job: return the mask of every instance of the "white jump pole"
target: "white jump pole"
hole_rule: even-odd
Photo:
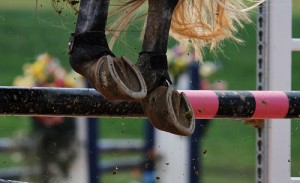
[[[167,183],[189,183],[189,166],[190,168],[189,159],[189,137],[182,137],[161,131],[155,129],[155,150],[159,156],[162,156],[157,163],[156,170],[156,175],[159,179],[160,182]],[[189,89],[189,83],[190,77],[186,74],[182,74],[179,79],[178,85],[181,85],[176,87],[179,89]],[[188,84],[186,85],[183,84]]]
[[[259,9],[257,30],[258,32],[257,74],[257,84],[258,90],[280,90],[287,91],[291,90],[291,50],[297,48],[298,42],[292,42],[291,32],[292,22],[292,0],[267,0]],[[257,132],[257,153],[256,157],[257,161],[256,172],[256,183],[291,183],[300,182],[300,179],[291,178],[291,172],[290,168],[291,160],[290,150],[291,146],[291,128],[290,119],[268,119],[270,120],[265,120],[264,127]]]
[[[69,176],[65,182],[66,183],[88,183],[89,181],[89,172],[88,174],[89,167],[88,162],[88,157],[87,152],[88,154],[88,149],[87,142],[88,144],[87,133],[87,127],[88,123],[87,122],[87,118],[79,117],[77,118],[76,119],[76,135],[78,142],[78,147],[77,156],[73,163],[71,167]]]

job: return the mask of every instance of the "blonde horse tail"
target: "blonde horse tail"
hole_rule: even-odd
[[[145,15],[146,17],[146,13],[144,10],[147,8],[141,8],[147,3],[144,3],[148,0],[130,0],[124,1],[120,3],[120,0],[116,0],[111,2],[113,7],[109,14],[109,17],[110,21],[107,26],[107,30],[108,36],[111,36],[109,43],[110,48],[111,46],[112,48],[117,38],[121,35],[125,35],[125,30],[132,24],[140,20],[144,20]]]
[[[248,12],[259,4],[265,0],[189,0],[179,0],[179,1],[174,11],[170,31],[170,35],[177,40],[182,47],[191,48],[195,51],[197,58],[201,60],[202,56],[202,49],[205,47],[209,47],[213,53],[219,46],[221,41],[225,39],[232,39],[238,43],[242,43],[243,41],[235,36],[239,27],[243,28],[243,23],[250,23],[251,21],[248,15]],[[129,0],[124,2],[120,7],[114,10],[112,15],[121,12],[126,12],[119,17],[112,25],[110,30],[115,31],[111,40],[111,46],[119,35],[121,30],[126,29],[129,24],[133,23],[132,19],[137,11],[139,9],[145,4],[146,0]],[[249,2],[254,2],[254,5],[249,7]]]
[[[242,0],[180,0],[173,14],[171,28],[170,32],[171,36],[175,38],[179,42],[181,46],[186,47],[193,48],[196,54],[196,56],[200,61],[202,58],[202,48],[208,46],[213,53],[219,46],[219,42],[225,39],[232,39],[241,44],[242,40],[236,37],[235,34],[238,30],[238,27],[243,27],[243,22],[251,22],[248,16],[248,12],[244,11],[247,7]]]
[[[201,60],[202,56],[202,49],[205,47],[209,47],[213,53],[219,46],[221,41],[225,39],[232,39],[239,43],[243,43],[242,39],[237,38],[236,35],[239,27],[243,27],[243,22],[250,23],[251,21],[247,13],[265,0],[179,0],[172,17],[172,21],[170,31],[170,35],[177,40],[182,47],[187,47],[191,48],[195,51],[197,58]],[[147,15],[147,0],[111,0],[110,5],[111,9],[109,11],[109,20],[106,29],[108,37],[110,37],[109,45],[112,47],[116,40],[118,38],[125,33],[128,26],[140,20],[144,20]],[[66,0],[74,10],[78,10],[72,4],[73,0]],[[57,0],[52,0],[54,8],[58,9],[56,5]],[[145,30],[141,31],[143,35]],[[251,3],[255,5],[250,6]]]

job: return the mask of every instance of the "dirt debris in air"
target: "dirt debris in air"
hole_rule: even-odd
[[[195,175],[199,176],[199,170],[197,170],[195,166],[193,167]]]
[[[116,168],[114,169],[112,174],[115,175],[116,175],[118,171],[118,167],[114,167]]]
[[[266,106],[267,104],[268,103],[264,100],[262,100],[261,103]]]

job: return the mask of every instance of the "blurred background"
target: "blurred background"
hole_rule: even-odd
[[[27,63],[32,63],[36,61],[39,54],[47,53],[55,57],[67,72],[72,71],[68,64],[67,45],[70,34],[73,32],[76,19],[75,13],[64,8],[64,14],[58,15],[53,9],[49,0],[9,0],[0,0],[0,86],[11,86],[16,78],[24,73],[23,66]],[[242,120],[210,120],[205,136],[201,140],[201,150],[199,156],[203,165],[201,178],[203,183],[255,183],[255,129],[244,124]],[[239,31],[238,37],[244,40],[244,44],[240,45],[230,41],[223,41],[223,52],[215,56],[206,51],[204,57],[204,61],[209,61],[218,66],[218,71],[206,78],[208,84],[217,81],[226,81],[227,90],[256,90],[256,65],[256,48],[255,11],[250,14],[254,23],[245,25],[245,29]],[[144,128],[145,124],[144,119],[98,119],[98,139],[133,139],[143,140],[145,133]],[[10,139],[17,141],[31,133],[33,128],[32,118],[22,117],[0,116],[0,138]],[[141,25],[137,24],[128,31],[125,39],[117,42],[114,51],[118,56],[124,55],[136,61],[141,45],[137,32],[141,30]],[[103,182],[140,182],[141,176],[138,167],[123,171],[114,169],[102,174],[99,179]],[[292,176],[300,176],[300,141],[299,120],[292,120],[292,157],[291,162]],[[23,152],[0,152],[0,171],[19,166],[27,166],[26,157]],[[292,90],[300,90],[299,78],[300,53],[293,53]],[[294,0],[293,5],[293,37],[300,37],[300,1]],[[143,157],[141,153],[134,152],[120,153],[116,151],[111,153],[99,156],[99,160],[109,160],[116,162],[121,158],[130,156]],[[170,40],[170,49],[176,44],[173,40]]]

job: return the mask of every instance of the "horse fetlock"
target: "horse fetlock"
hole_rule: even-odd
[[[74,33],[71,34],[68,45],[68,51],[69,55],[73,55],[74,53],[76,56],[76,52],[80,52],[80,54],[77,54],[77,57],[82,57],[81,60],[85,60],[83,61],[99,58],[104,55],[107,54],[114,56],[114,55],[110,49],[109,49],[105,34],[104,32],[100,31],[96,31],[92,32]]]
[[[152,52],[141,52],[138,61],[136,65],[142,74],[147,86],[147,89],[148,93],[160,86],[168,86],[172,84],[168,71],[167,59],[165,54],[156,53]]]
[[[107,44],[107,41],[103,32],[85,32],[81,33],[72,33],[69,42],[69,52],[68,50],[70,64],[75,71],[83,75],[83,76],[87,77],[86,70],[89,70],[89,67],[95,63],[100,58],[107,55],[111,55],[114,56],[114,55],[109,48]]]

